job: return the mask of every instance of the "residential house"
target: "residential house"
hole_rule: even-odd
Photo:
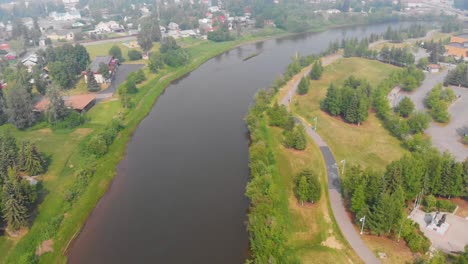
[[[109,73],[111,77],[115,72],[118,66],[119,61],[112,56],[97,56],[92,62],[90,65],[90,71],[92,71],[97,83],[101,84],[104,83],[110,82],[110,79],[106,79],[99,73],[99,69],[101,64],[102,63],[106,64],[109,68]],[[85,73],[85,81],[87,84],[87,76]]]
[[[39,39],[39,46],[41,47],[45,47],[47,44],[47,40],[46,42],[47,38],[45,36],[41,36]]]
[[[179,30],[179,25],[177,23],[171,22],[170,22],[167,28],[168,28],[169,32],[170,30],[177,31]]]
[[[463,57],[466,58],[468,57],[468,34],[459,34],[461,35],[452,36],[450,41],[451,42],[445,45],[445,49],[448,55],[451,56],[459,58]]]
[[[27,67],[28,71],[28,72],[32,72],[32,68],[37,64],[39,60],[39,58],[36,54],[32,54],[22,60],[22,64]]]
[[[46,37],[51,39],[52,40],[66,40],[70,41],[74,40],[74,37],[75,35],[73,31],[63,30],[56,30],[46,34]]]
[[[17,56],[15,52],[10,52],[3,57],[7,60],[12,60],[16,59]]]
[[[218,6],[210,6],[209,8],[208,6],[208,11],[211,13],[219,12],[220,10]]]
[[[197,35],[197,34],[194,30],[190,29],[188,30],[184,30],[180,31],[180,36],[184,38],[189,37],[196,37]]]
[[[74,22],[71,26],[73,28],[79,28],[84,26],[86,25],[82,23],[77,21],[78,22]]]
[[[107,22],[101,22],[97,25],[96,26],[94,32],[97,33],[103,33],[120,32],[124,31],[124,28],[115,21],[109,21]]]
[[[49,15],[50,17],[56,21],[67,21],[72,20],[81,19],[81,17],[80,13],[76,10],[70,10],[72,11],[62,13],[56,12],[51,12]]]
[[[9,50],[9,44],[7,43],[2,43],[4,44],[0,44],[0,50],[6,50],[4,51]]]
[[[439,72],[441,67],[439,66],[441,65],[435,64],[430,64],[427,66],[427,70],[431,73],[437,73]]]

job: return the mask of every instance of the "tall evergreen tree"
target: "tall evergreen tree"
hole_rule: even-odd
[[[342,103],[342,99],[340,89],[331,83],[327,91],[327,93],[326,97],[322,103],[322,109],[326,111],[332,115],[335,116],[339,115],[341,112]]]
[[[359,184],[353,193],[351,200],[351,210],[355,215],[359,215],[360,217],[360,214],[366,206],[365,197],[365,191],[364,184]]]
[[[48,99],[49,103],[48,107],[46,111],[46,116],[50,124],[55,124],[63,120],[68,116],[69,112],[69,111],[66,107],[63,99],[60,93],[60,91],[59,87],[55,85],[50,85],[52,86],[48,87],[46,96]]]
[[[35,117],[33,111],[33,104],[32,97],[25,87],[20,85],[15,86],[10,88],[7,93],[6,100],[8,119],[8,121],[17,127],[17,128],[22,129],[32,126],[35,121]]]
[[[308,191],[308,184],[306,176],[302,175],[299,179],[296,188],[296,195],[298,199],[301,203],[302,206],[305,200],[306,202],[308,198],[309,189]]]
[[[45,167],[46,163],[44,159],[37,149],[35,145],[27,141],[23,141],[21,145],[19,152],[19,160],[18,165],[20,169],[27,172],[28,174],[33,176],[41,174],[45,172]]]
[[[96,80],[92,71],[88,71],[87,74],[87,85],[88,91],[93,92],[95,92],[100,90],[100,87]]]
[[[3,191],[2,200],[3,204],[2,208],[3,216],[7,223],[9,228],[13,230],[17,230],[21,227],[26,225],[27,219],[27,208],[25,202],[26,197],[22,194],[20,185],[17,178],[16,171],[10,167],[8,174],[9,179],[5,183],[3,187]]]
[[[312,80],[319,80],[321,78],[323,71],[323,67],[321,61],[322,60],[317,60],[314,64],[310,73],[310,76]]]
[[[299,95],[303,95],[308,93],[310,82],[308,78],[303,77],[299,83],[298,86],[297,92]]]

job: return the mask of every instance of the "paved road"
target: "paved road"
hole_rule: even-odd
[[[461,143],[461,137],[464,133],[468,133],[468,105],[468,89],[461,87],[451,87],[457,95],[462,96],[455,101],[454,101],[449,108],[451,119],[449,123],[445,125],[441,125],[431,121],[430,127],[425,132],[432,137],[433,146],[443,152],[448,151],[453,154],[457,160],[462,161],[468,157],[468,148]],[[400,92],[401,96],[409,96],[415,105],[416,111],[426,111],[424,104],[424,100],[432,88],[437,84],[442,83],[449,69],[445,69],[440,72],[435,74],[427,73],[422,85],[413,92],[412,93]]]
[[[103,99],[112,97],[115,92],[120,84],[126,81],[127,78],[129,74],[138,70],[144,66],[143,64],[123,64],[121,65],[120,65],[115,74],[110,86],[106,89],[101,91],[96,94],[96,98],[99,99]]]
[[[319,147],[326,163],[328,179],[328,189],[331,208],[339,228],[346,239],[353,249],[365,263],[380,263],[379,259],[374,254],[365,244],[358,233],[354,228],[352,221],[348,216],[342,198],[340,180],[338,172],[338,167],[335,159],[331,151],[326,143],[304,119],[295,118],[304,124],[307,133],[316,143]],[[294,83],[281,101],[282,104],[289,108],[290,100],[296,91],[301,78],[297,78]],[[328,57],[322,61],[323,65],[326,66],[342,56],[338,55],[335,55]],[[304,71],[303,75],[306,76],[310,71],[310,67]]]
[[[135,36],[130,36],[126,37],[122,37],[109,39],[100,40],[89,42],[81,42],[80,45],[85,46],[90,46],[94,45],[110,43],[119,42],[132,41],[137,39],[137,37]]]

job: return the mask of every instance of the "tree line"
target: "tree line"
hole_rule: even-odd
[[[409,38],[417,38],[424,37],[426,34],[428,29],[426,26],[419,24],[413,24],[406,28],[394,29],[390,26],[388,27],[386,31],[383,35],[383,38],[390,41],[394,43],[400,43]]]
[[[444,80],[444,84],[445,86],[452,85],[459,86],[468,87],[468,67],[466,63],[461,63],[457,65],[455,69],[449,71],[447,75]]]
[[[4,132],[0,134],[0,215],[7,224],[8,229],[15,231],[22,227],[26,226],[34,205],[37,199],[38,193],[36,185],[32,185],[20,175],[28,175],[35,176],[44,173],[47,169],[47,162],[45,158],[33,143],[27,141],[19,142],[8,132]]]
[[[468,160],[462,163],[457,161],[448,153],[441,154],[435,149],[422,152],[414,152],[405,156],[400,159],[389,164],[383,173],[373,171],[369,169],[364,170],[358,166],[354,166],[349,169],[343,182],[344,195],[356,220],[366,215],[366,228],[371,232],[378,235],[387,235],[395,237],[403,236],[411,250],[423,252],[427,251],[430,245],[429,241],[422,235],[418,228],[411,226],[410,221],[406,220],[404,211],[408,201],[415,200],[420,193],[426,196],[433,195],[446,198],[468,196]]]
[[[282,86],[294,76],[293,72],[298,73],[302,67],[312,64],[316,58],[312,56],[303,57],[295,56],[288,67],[284,77],[278,77],[271,88],[267,90],[261,90],[256,94],[254,103],[247,114],[246,121],[251,142],[249,149],[249,165],[251,178],[247,186],[246,196],[251,200],[247,226],[252,254],[251,259],[246,263],[290,263],[296,259],[286,252],[286,236],[285,223],[286,217],[284,208],[286,199],[281,196],[282,192],[278,186],[279,176],[273,151],[269,142],[266,124],[283,129],[283,146],[299,150],[305,149],[307,141],[303,126],[295,124],[293,116],[289,113],[284,105],[272,104],[275,95]],[[309,171],[304,171],[296,176],[294,192],[299,202],[315,202],[320,199],[321,191],[317,176]]]

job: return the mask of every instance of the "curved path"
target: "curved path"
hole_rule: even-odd
[[[330,202],[335,219],[343,235],[353,249],[365,263],[380,263],[379,259],[372,252],[365,244],[356,230],[348,216],[342,198],[340,180],[338,172],[338,166],[334,157],[330,149],[326,143],[304,119],[300,118],[295,118],[305,126],[307,134],[310,136],[319,147],[325,161],[327,169],[328,181],[328,189]],[[286,106],[288,109],[292,98],[296,91],[301,78],[295,78],[292,81],[289,89],[286,94],[281,100],[281,104]],[[322,59],[322,64],[325,66],[340,58],[340,55],[332,55]],[[301,72],[303,76],[307,76],[310,71],[310,66]]]

